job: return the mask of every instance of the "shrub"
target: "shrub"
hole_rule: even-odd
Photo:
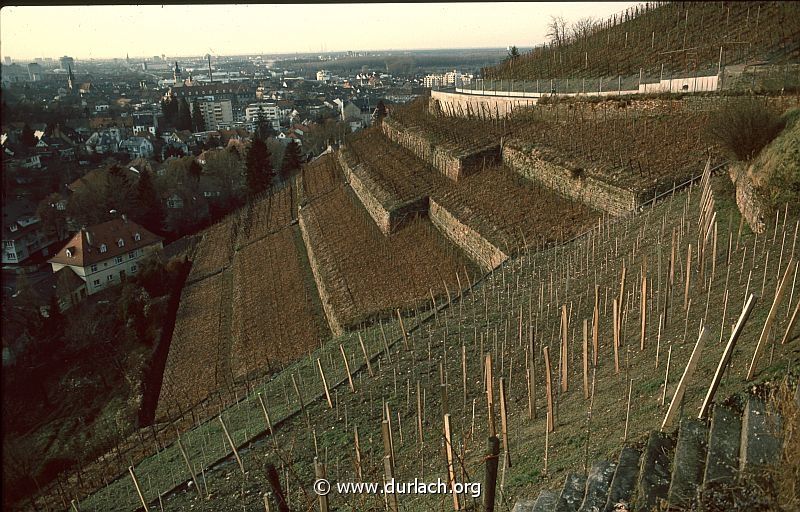
[[[718,144],[735,159],[742,161],[748,161],[754,157],[781,132],[785,125],[785,120],[773,111],[767,109],[764,103],[753,98],[736,98],[727,102],[710,117],[708,128],[708,133],[711,139]]]

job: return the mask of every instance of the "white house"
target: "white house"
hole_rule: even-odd
[[[133,136],[123,141],[119,144],[119,150],[128,152],[128,153],[132,159],[143,157],[151,157],[154,153],[154,145],[146,138],[137,136]]]
[[[55,273],[68,266],[87,283],[87,293],[91,295],[104,289],[121,283],[125,276],[135,274],[139,271],[141,260],[164,247],[162,239],[124,216],[119,218],[86,228],[82,228],[49,262]]]

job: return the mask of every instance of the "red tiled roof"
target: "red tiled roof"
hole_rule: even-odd
[[[66,245],[52,258],[47,262],[84,267],[96,263],[160,242],[162,238],[155,235],[131,220],[117,218],[110,221],[82,229],[74,235]],[[101,245],[106,245],[106,252],[101,252]],[[124,245],[120,247],[117,242],[121,239]],[[139,240],[135,239],[138,233]]]

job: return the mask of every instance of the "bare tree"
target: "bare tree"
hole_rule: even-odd
[[[567,41],[568,25],[566,19],[562,16],[551,16],[548,27],[547,37],[557,46],[565,45]]]
[[[597,23],[596,19],[592,17],[584,17],[574,22],[571,28],[572,36],[573,40],[585,39],[591,35]]]

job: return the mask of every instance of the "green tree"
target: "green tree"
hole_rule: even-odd
[[[387,110],[383,100],[379,100],[377,104],[376,108],[373,114],[373,117],[376,123],[377,124],[381,124],[386,116],[387,114]]]
[[[272,180],[275,174],[270,160],[271,156],[265,142],[261,139],[255,138],[252,143],[246,158],[246,179],[248,194],[252,197],[266,190],[271,186]]]
[[[162,99],[161,104],[162,112],[166,121],[167,125],[174,126],[176,125],[178,116],[178,103],[174,96],[170,96],[170,98]]]
[[[192,123],[194,132],[200,132],[205,131],[205,122],[197,100],[194,100],[192,107]]]
[[[141,174],[137,183],[135,193],[135,219],[150,231],[157,233],[162,232],[165,218],[165,211],[149,171],[145,170]]]
[[[43,199],[38,205],[36,214],[42,223],[43,229],[48,236],[54,236],[59,240],[66,238],[67,230],[66,211],[58,209],[57,205],[61,200],[59,193],[52,193]]]
[[[287,146],[284,155],[283,161],[281,167],[281,179],[286,180],[290,177],[292,173],[300,169],[301,163],[301,159],[300,146],[293,139]]]
[[[519,57],[520,55],[518,48],[514,45],[513,47],[512,45],[508,52],[508,58],[512,60],[513,60]]]
[[[23,127],[21,133],[21,142],[24,146],[29,147],[34,147],[38,142],[35,136],[34,130],[26,123]]]
[[[192,118],[189,105],[185,98],[181,98],[181,99],[178,103],[176,127],[179,130],[192,130]]]
[[[256,137],[265,142],[269,137],[274,136],[274,130],[271,121],[267,117],[262,107],[259,106],[259,110],[257,115],[256,124]]]
[[[195,160],[197,159],[193,159],[189,165],[187,170],[187,174],[195,180],[199,180],[202,173],[202,166]]]

